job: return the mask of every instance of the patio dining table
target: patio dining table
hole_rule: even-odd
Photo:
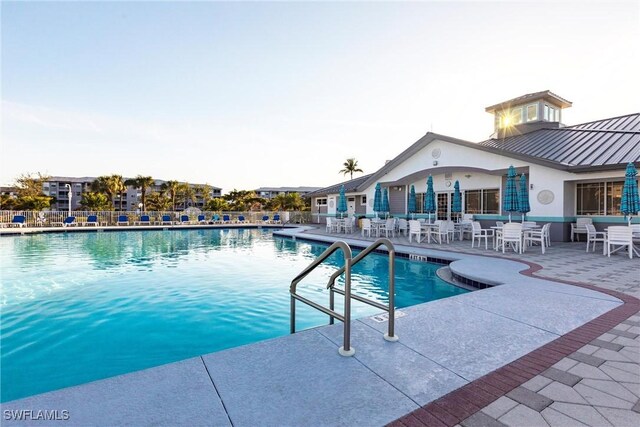
[[[377,218],[373,218],[371,221],[372,230],[373,230],[376,237],[380,237],[380,229],[381,225],[386,224],[387,219]]]
[[[501,232],[503,228],[502,226],[491,226],[490,228],[496,231],[496,237],[494,237],[494,250],[498,250],[497,237],[497,233]],[[528,231],[541,229],[541,225],[528,225],[522,227],[522,234],[523,234]]]

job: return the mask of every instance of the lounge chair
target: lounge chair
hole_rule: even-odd
[[[124,225],[129,225],[129,220],[127,215],[119,215],[116,224],[117,226]]]
[[[15,226],[20,228],[25,226],[26,224],[26,217],[23,215],[15,215],[12,219],[11,223],[5,224],[10,227],[11,227]]]
[[[269,216],[267,215],[263,215],[262,218],[262,222],[264,223],[268,223],[269,219]]]
[[[246,221],[244,216],[243,215],[239,215],[241,216],[238,216],[237,222],[240,223],[245,223]]]
[[[150,215],[141,215],[138,221],[137,221],[133,224],[142,225],[151,225]]]
[[[173,225],[173,222],[170,215],[162,215],[160,222],[159,220],[160,225]]]
[[[217,224],[221,223],[220,216],[218,214],[214,214],[211,221],[213,224]]]
[[[99,224],[98,220],[97,215],[88,215],[87,220],[82,224],[85,226],[96,226],[96,228]]]
[[[60,224],[64,227],[73,226],[77,226],[78,224],[76,221],[76,217],[74,216],[69,216],[65,218],[63,222],[59,223]]]
[[[277,224],[281,224],[280,214],[275,214],[273,217],[272,223]]]
[[[191,224],[191,222],[188,215],[181,215],[180,220],[180,224],[185,225],[185,224],[187,225]]]
[[[197,220],[199,224],[207,224],[207,222],[205,216],[206,215],[198,215]]]
[[[231,222],[230,217],[229,215],[223,215],[223,219],[222,222],[227,224]]]

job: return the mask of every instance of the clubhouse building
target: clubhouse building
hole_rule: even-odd
[[[626,165],[631,162],[640,167],[640,113],[604,119],[572,126],[561,125],[562,110],[571,106],[570,102],[549,91],[543,91],[523,96],[485,108],[495,117],[494,133],[490,139],[476,143],[429,132],[376,172],[309,193],[314,221],[324,223],[324,216],[335,216],[339,188],[344,184],[347,194],[349,214],[374,217],[373,202],[376,183],[388,190],[391,216],[406,217],[409,188],[414,184],[417,195],[418,216],[426,217],[422,210],[427,177],[433,177],[438,219],[450,219],[454,182],[459,181],[463,199],[463,213],[471,214],[485,226],[494,224],[496,220],[508,220],[508,213],[502,210],[502,193],[505,187],[507,170],[511,164],[528,179],[531,211],[527,215],[527,220],[552,224],[551,235],[553,240],[568,240],[571,224],[578,217],[591,217],[597,228],[625,221],[619,210]],[[513,219],[520,221],[520,214]]]

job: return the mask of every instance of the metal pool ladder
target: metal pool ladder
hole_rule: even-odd
[[[351,247],[344,241],[336,241],[298,275],[292,280],[290,288],[291,301],[290,326],[290,332],[295,334],[295,305],[296,299],[330,316],[330,324],[334,324],[334,318],[342,321],[344,325],[343,340],[343,346],[339,348],[339,354],[343,356],[352,356],[356,350],[350,346],[351,310],[351,298],[388,312],[388,332],[384,334],[384,339],[388,341],[397,341],[398,337],[394,334],[395,312],[394,304],[395,294],[395,248],[391,241],[385,238],[377,240],[352,259]],[[358,295],[351,295],[351,268],[376,249],[383,245],[387,247],[389,260],[389,302],[388,306]],[[327,258],[341,248],[344,259],[344,265],[330,276],[327,287],[330,291],[329,309],[296,293],[297,285]],[[344,295],[344,314],[335,311],[335,292]],[[344,273],[345,277],[344,290],[335,287],[335,280]]]

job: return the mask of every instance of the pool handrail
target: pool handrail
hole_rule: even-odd
[[[336,241],[299,274],[292,281],[290,287],[290,292],[291,298],[290,303],[291,307],[290,320],[290,332],[295,334],[295,301],[298,300],[330,316],[330,318],[336,318],[342,321],[344,325],[343,340],[343,346],[338,350],[340,355],[345,356],[351,356],[355,353],[355,349],[350,346],[351,306],[351,297],[350,293],[351,283],[351,270],[350,266],[352,258],[352,253],[351,249],[347,243],[343,241]],[[337,313],[336,311],[329,309],[296,293],[298,283],[301,281],[317,267],[327,258],[339,249],[342,249],[345,265],[345,289],[344,314]]]
[[[397,341],[398,339],[394,332],[395,320],[395,248],[392,242],[386,238],[379,238],[352,259],[350,266],[352,268],[369,254],[374,251],[379,247],[384,245],[388,249],[389,265],[389,280],[388,285],[389,301],[388,306],[355,294],[351,294],[351,298],[388,312],[388,332],[384,335],[384,339],[388,341]],[[330,309],[334,310],[334,291],[344,295],[344,291],[335,287],[335,282],[338,277],[345,272],[345,267],[343,266],[332,274],[329,280],[327,287],[330,291]],[[330,324],[333,324],[333,318],[330,318]]]

